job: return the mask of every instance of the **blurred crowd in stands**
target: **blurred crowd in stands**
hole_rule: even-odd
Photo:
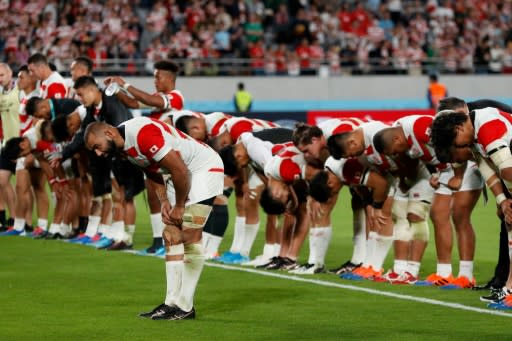
[[[444,73],[512,73],[512,2],[508,0],[379,0],[357,1],[313,0],[220,0],[214,1],[194,0],[190,1],[174,0],[67,0],[0,0],[0,57],[14,69],[26,63],[28,56],[37,51],[47,54],[59,69],[64,69],[67,61],[80,55],[87,55],[94,60],[96,70],[114,71],[109,67],[127,74],[147,74],[151,72],[153,63],[166,57],[179,61],[185,74],[228,74],[232,72],[263,75],[343,74],[390,73],[414,74],[436,71]]]

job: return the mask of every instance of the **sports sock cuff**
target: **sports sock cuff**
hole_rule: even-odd
[[[47,219],[43,219],[39,218],[37,221],[37,226],[44,230],[47,230],[48,228],[48,221]]]
[[[172,245],[169,247],[167,252],[166,253],[167,256],[172,256],[183,255],[185,251],[183,242],[182,244]]]

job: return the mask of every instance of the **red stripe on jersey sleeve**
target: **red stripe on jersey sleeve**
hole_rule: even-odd
[[[433,121],[433,117],[431,116],[425,116],[419,118],[414,122],[413,127],[413,132],[418,142],[423,143],[428,143],[430,140],[431,130],[431,126]]]
[[[229,132],[233,142],[236,142],[240,136],[242,134],[246,132],[252,132],[253,130],[253,124],[252,122],[243,120],[243,121],[236,122],[231,128]]]
[[[65,98],[66,96],[67,91],[65,85],[61,83],[53,83],[49,85],[47,92],[47,97],[45,98],[54,98],[58,99]]]
[[[497,119],[486,122],[481,126],[478,132],[477,137],[477,141],[486,149],[489,144],[499,139],[506,134],[507,130],[505,123]]]
[[[345,123],[343,123],[339,125],[332,131],[332,135],[335,135],[354,130],[355,128],[353,124]]]
[[[137,135],[137,142],[140,152],[144,155],[149,159],[153,160],[154,155],[164,146],[165,142],[162,132],[160,128],[153,124],[148,124],[141,128]]]
[[[170,108],[174,109],[175,110],[182,110],[184,105],[184,100],[182,95],[178,92],[174,90],[167,94],[167,95],[169,102]]]
[[[285,183],[290,183],[294,181],[299,178],[300,178],[301,172],[300,167],[294,162],[291,159],[287,158],[282,160],[279,168],[279,172],[282,179]]]

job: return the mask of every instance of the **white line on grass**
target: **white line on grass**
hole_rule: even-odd
[[[304,278],[296,276],[287,275],[271,272],[257,270],[248,268],[244,268],[209,262],[205,262],[207,266],[256,274],[271,277],[295,281],[314,284],[329,287],[333,287],[362,292],[377,295],[412,301],[457,309],[485,314],[509,317],[512,317],[512,314],[494,310],[478,308],[461,304],[448,302],[426,298],[394,293],[390,292],[367,288],[319,280]]]

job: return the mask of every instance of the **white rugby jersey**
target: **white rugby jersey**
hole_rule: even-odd
[[[213,161],[220,161],[218,154],[205,144],[197,141],[179,130],[158,120],[146,117],[139,117],[128,120],[119,126],[124,128],[125,140],[124,149],[130,161],[140,167],[152,172],[168,173],[168,171],[160,168],[158,164],[172,149],[177,152],[191,173],[202,171],[223,172],[222,162],[211,162]]]
[[[161,96],[164,101],[164,108],[156,110],[150,113],[149,117],[160,120],[163,120],[167,118],[171,115],[176,111],[183,110],[185,101],[183,96],[179,90],[172,90],[167,93],[158,92],[152,95],[157,95]]]
[[[340,180],[343,184],[347,185],[352,186],[364,185],[366,181],[365,177],[368,171],[368,168],[360,162],[359,158],[349,158],[337,160],[330,156],[326,161],[325,165],[325,169],[327,169],[334,173]]]
[[[19,102],[20,100],[19,109],[20,131],[20,136],[24,134],[27,130],[31,128],[33,123],[33,117],[26,114],[26,104],[30,98],[39,96],[39,91],[37,89],[26,95],[24,91],[19,91]]]
[[[301,152],[293,145],[288,145],[271,158],[265,166],[265,175],[266,175],[289,184],[303,177],[306,166],[306,162]]]
[[[411,115],[398,119],[393,125],[402,127],[405,136],[410,149],[405,153],[412,159],[418,159],[435,166],[447,166],[440,163],[437,158],[433,147],[430,140],[431,131],[431,127],[434,117],[427,115]]]
[[[253,132],[260,131],[264,129],[275,128],[280,126],[272,122],[256,119],[251,119],[243,117],[232,117],[225,120],[219,127],[218,131],[212,131],[210,135],[214,137],[222,133],[227,131],[230,135],[233,141],[237,141],[241,134],[245,132]]]
[[[67,94],[66,80],[57,72],[53,71],[47,79],[41,82],[39,87],[40,97],[44,99],[53,98],[61,99],[66,98]]]
[[[494,151],[504,147],[509,148],[512,137],[512,117],[509,113],[503,112],[495,108],[488,107],[480,110],[474,110],[474,132],[475,148],[482,156],[487,158]]]
[[[333,118],[322,122],[317,125],[322,131],[326,140],[333,135],[339,134],[345,132],[351,131],[356,129],[362,124],[367,122],[363,120],[356,118]]]
[[[204,115],[205,120],[207,129],[207,134],[212,137],[219,135],[219,131],[226,120],[232,117],[231,115],[226,114],[222,112],[212,112],[212,113]]]
[[[394,171],[398,169],[396,162],[390,157],[383,154],[378,153],[373,144],[373,138],[375,134],[381,130],[389,127],[389,126],[379,121],[375,121],[371,122],[365,123],[359,127],[363,130],[365,150],[363,154],[365,156],[369,163],[373,165],[382,171]]]
[[[172,124],[175,125],[178,120],[183,117],[189,117],[204,118],[205,115],[203,113],[191,111],[192,110],[188,110],[184,109],[186,110],[182,110],[174,111],[172,114]]]

